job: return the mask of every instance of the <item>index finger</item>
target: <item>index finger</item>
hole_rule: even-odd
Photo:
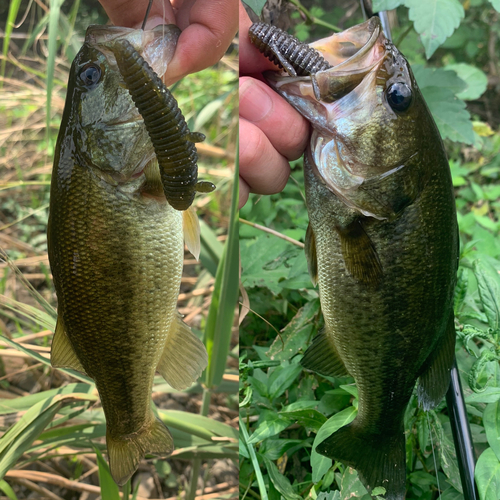
[[[216,2],[212,0],[197,0],[193,5],[189,14],[189,25],[180,35],[174,57],[169,65],[168,76],[169,84],[188,74],[199,71],[217,63],[222,57],[228,48],[238,29],[237,0],[224,0]]]

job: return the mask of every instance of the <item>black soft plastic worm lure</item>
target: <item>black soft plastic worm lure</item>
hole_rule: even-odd
[[[190,132],[188,127],[175,99],[159,77],[149,65],[127,40],[123,40],[116,43],[113,49],[120,72],[136,106],[141,114],[155,150],[158,161],[164,193],[171,206],[177,210],[186,210],[191,206],[196,192],[209,192],[216,188],[212,183],[203,181],[197,182],[197,175],[198,171],[197,162],[198,158],[196,148],[194,143],[203,141],[206,137],[200,133]]]
[[[318,51],[301,42],[296,38],[288,33],[276,27],[260,22],[252,24],[249,30],[249,37],[251,42],[270,60],[282,68],[291,76],[309,76],[332,67],[321,55]]]

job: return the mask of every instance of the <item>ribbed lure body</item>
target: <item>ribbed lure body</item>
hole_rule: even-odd
[[[249,30],[249,36],[251,41],[267,58],[280,67],[285,69],[291,76],[308,76],[331,68],[332,66],[324,59],[320,53],[306,44],[301,42],[296,38],[288,33],[274,26],[259,22],[252,25]]]
[[[191,133],[174,97],[166,87],[158,76],[144,59],[127,40],[121,40],[115,44],[113,49],[120,72],[131,95],[139,111],[143,118],[157,156],[165,196],[172,207],[178,210],[185,210],[189,208],[193,201],[195,195],[197,182],[197,151],[194,143],[204,141],[205,135],[198,133]]]

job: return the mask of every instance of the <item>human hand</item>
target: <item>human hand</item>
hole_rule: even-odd
[[[239,196],[239,204],[240,208],[246,203],[249,193],[272,194],[281,191],[286,184],[290,173],[289,161],[299,158],[306,147],[309,137],[309,124],[301,115],[280,96],[263,83],[262,71],[278,69],[249,42],[248,33],[251,22],[240,2],[239,24],[240,28],[240,71],[240,75],[239,134],[240,185]]]
[[[182,30],[174,56],[169,66],[166,84],[171,84],[188,74],[202,70],[218,62],[224,54],[235,35],[238,28],[237,9],[237,0],[220,0],[216,2],[212,0],[154,0],[146,24],[146,29],[151,29],[160,24],[175,24]],[[99,0],[113,23],[118,26],[141,28],[149,0]]]

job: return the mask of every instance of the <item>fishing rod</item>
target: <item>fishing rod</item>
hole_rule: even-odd
[[[451,376],[450,385],[446,395],[446,400],[457,458],[460,476],[465,500],[480,500],[474,478],[475,465],[476,461],[468,418],[456,360],[455,356],[450,374]],[[380,19],[383,31],[386,38],[392,41],[392,35],[387,11],[381,11],[377,14]],[[372,11],[365,3],[365,0],[360,0],[362,10],[365,20]]]

